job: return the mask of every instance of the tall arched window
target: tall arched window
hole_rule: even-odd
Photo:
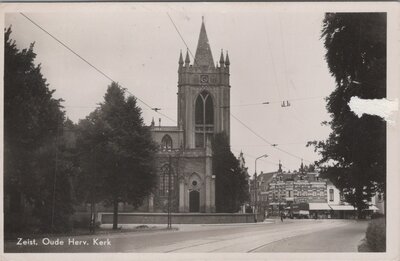
[[[206,91],[202,91],[198,96],[195,103],[195,147],[204,147],[206,143],[206,138],[212,136],[214,131],[214,107],[211,95]]]
[[[165,135],[164,136],[161,141],[161,150],[166,151],[170,151],[172,148],[172,141],[171,137],[167,134]]]
[[[172,194],[174,192],[175,182],[175,176],[172,169],[171,168],[171,173],[170,173],[168,164],[166,164],[162,166],[160,170],[159,181],[159,187],[158,185],[159,195],[162,196],[168,196],[170,190]],[[169,183],[169,178],[171,179],[171,183]]]

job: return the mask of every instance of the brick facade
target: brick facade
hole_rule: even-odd
[[[319,173],[315,172],[309,172],[305,171],[299,172],[286,172],[278,171],[276,172],[259,174],[257,180],[257,189],[255,193],[254,179],[252,180],[251,189],[252,206],[255,204],[255,197],[257,194],[257,205],[261,213],[267,210],[270,214],[279,213],[279,209],[283,210],[284,208],[289,207],[294,204],[309,203],[326,203],[328,195],[327,184],[327,180],[319,177]]]

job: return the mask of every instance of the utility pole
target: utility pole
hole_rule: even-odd
[[[255,222],[259,221],[257,219],[258,210],[257,212],[257,202],[258,204],[257,195],[258,197],[257,192],[258,192],[257,189],[258,185],[257,176],[257,160],[264,157],[269,157],[267,156],[269,155],[265,154],[261,156],[260,156],[255,159],[255,166],[254,183],[254,194],[255,198],[254,199],[255,203],[254,210],[255,218]]]

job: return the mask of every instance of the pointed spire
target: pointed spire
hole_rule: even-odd
[[[228,52],[226,52],[226,55],[225,64],[228,68],[230,64],[230,62]]]
[[[304,170],[303,159],[301,159],[301,163],[300,170],[303,174]]]
[[[186,65],[190,64],[190,59],[188,50],[187,49],[186,54],[185,63]]]
[[[151,125],[153,128],[155,124],[154,117],[152,117]]]
[[[278,172],[280,172],[281,174],[282,170],[282,165],[280,159],[279,161],[279,166],[278,164],[279,167]]]
[[[194,62],[194,66],[207,67],[215,68],[214,65],[212,54],[207,35],[204,23],[204,17],[202,17],[202,23],[196,52]]]
[[[221,49],[220,61],[219,61],[222,67],[224,65],[224,61],[223,50]]]
[[[184,62],[183,61],[182,50],[180,50],[179,64],[180,66],[183,65]]]

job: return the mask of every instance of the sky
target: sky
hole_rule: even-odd
[[[191,52],[195,53],[203,15],[214,61],[218,61],[222,49],[230,53],[231,113],[245,124],[247,128],[231,116],[231,141],[232,151],[236,156],[243,151],[250,175],[254,173],[255,158],[266,153],[268,157],[257,160],[257,171],[269,172],[276,171],[280,159],[286,171],[298,169],[303,157],[305,165],[318,160],[320,156],[310,147],[305,147],[307,141],[326,139],[330,132],[329,127],[321,126],[321,122],[329,119],[324,98],[334,90],[335,83],[328,70],[324,55],[326,51],[320,38],[324,13],[312,9],[271,11],[267,5],[236,5],[188,3],[182,4],[139,4],[127,5],[123,8],[103,8],[99,10],[88,8],[42,12],[23,12],[29,17],[130,92],[153,107],[162,108],[161,112],[176,120],[177,114],[176,104],[178,59],[180,50],[185,53],[186,47],[170,20],[170,15]],[[110,81],[18,13],[8,13],[5,17],[5,26],[12,25],[12,36],[19,48],[27,48],[31,42],[35,42],[34,51],[38,54],[34,63],[41,64],[43,74],[57,98],[63,98],[67,117],[76,123],[87,116],[102,100]],[[174,126],[175,122],[158,114],[140,103],[145,123],[150,124],[152,117],[163,125]],[[288,100],[292,106],[281,107],[282,100]],[[274,148],[264,140],[278,145]],[[271,102],[265,106],[262,102]],[[289,152],[285,153],[276,148]]]

